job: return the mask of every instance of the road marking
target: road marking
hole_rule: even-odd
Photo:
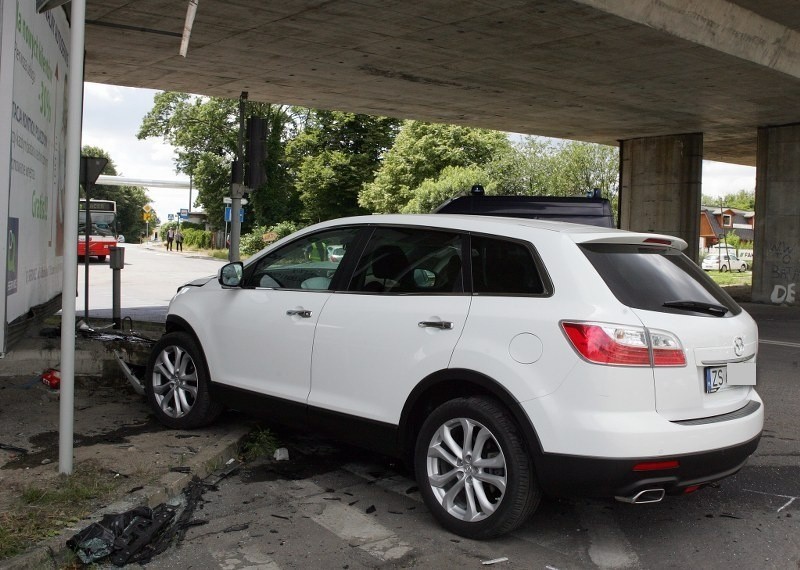
[[[606,511],[600,503],[586,505],[582,504],[577,507],[577,511],[583,526],[587,528],[590,541],[588,553],[593,563],[603,569],[617,569],[640,568],[640,562],[638,556],[617,523],[613,516]]]
[[[760,339],[758,343],[763,344],[781,346],[793,348],[800,348],[800,343],[797,343],[781,341],[770,340]]]
[[[371,474],[370,471],[375,471],[375,466],[361,463],[349,463],[341,466],[342,469],[351,473],[381,488],[386,489],[402,496],[405,496],[417,502],[423,502],[420,494],[416,486],[416,482],[408,478],[398,474],[394,474],[386,477],[377,477]]]
[[[324,489],[307,480],[294,482],[298,484],[290,489],[289,494],[303,501],[300,505],[305,515],[351,545],[359,548],[382,561],[398,560],[412,551],[412,547],[408,543],[401,541],[396,534],[356,508],[337,502],[328,501],[324,498],[331,496]]]
[[[779,508],[778,508],[776,512],[780,512],[792,504],[796,499],[800,498],[800,497],[771,493],[764,492],[755,490],[744,489],[744,491],[753,493],[782,498],[789,499],[789,501],[787,502]]]
[[[280,566],[267,556],[260,552],[262,547],[258,542],[239,549],[240,556],[236,556],[229,551],[215,551],[211,553],[219,564],[221,570],[281,570]]]

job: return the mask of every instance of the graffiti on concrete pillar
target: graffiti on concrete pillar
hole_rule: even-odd
[[[770,297],[771,302],[775,304],[785,304],[783,303],[791,304],[795,302],[796,298],[795,291],[796,283],[791,283],[786,286],[778,284],[774,285],[772,293]]]
[[[772,244],[767,248],[767,253],[771,262],[771,275],[773,286],[770,301],[775,304],[793,304],[797,301],[796,293],[797,281],[800,281],[800,267],[794,253],[797,248],[791,244],[781,241]]]

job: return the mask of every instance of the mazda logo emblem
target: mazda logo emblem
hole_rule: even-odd
[[[741,357],[744,352],[744,342],[741,336],[734,339],[733,345],[736,356]]]

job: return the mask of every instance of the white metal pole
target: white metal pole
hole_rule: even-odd
[[[62,295],[61,354],[61,372],[59,432],[59,472],[70,475],[73,470],[75,345],[75,296],[77,284],[77,247],[81,130],[81,116],[83,104],[83,78],[86,0],[71,0],[71,35],[69,60],[68,111],[65,186],[66,190],[64,214],[64,261]]]

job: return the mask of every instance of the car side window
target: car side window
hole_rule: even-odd
[[[474,292],[482,294],[510,294],[541,295],[547,291],[530,248],[519,242],[479,236],[472,236],[471,242],[472,279]]]
[[[248,267],[245,276],[243,286],[253,288],[328,290],[342,260],[353,243],[359,230],[355,228],[342,228],[333,230],[328,230],[301,237],[284,246],[265,255]]]
[[[376,293],[406,293],[429,294],[456,293],[464,291],[462,268],[462,237],[457,233],[416,228],[399,228],[377,227],[373,233],[360,259],[350,285],[349,291]]]

